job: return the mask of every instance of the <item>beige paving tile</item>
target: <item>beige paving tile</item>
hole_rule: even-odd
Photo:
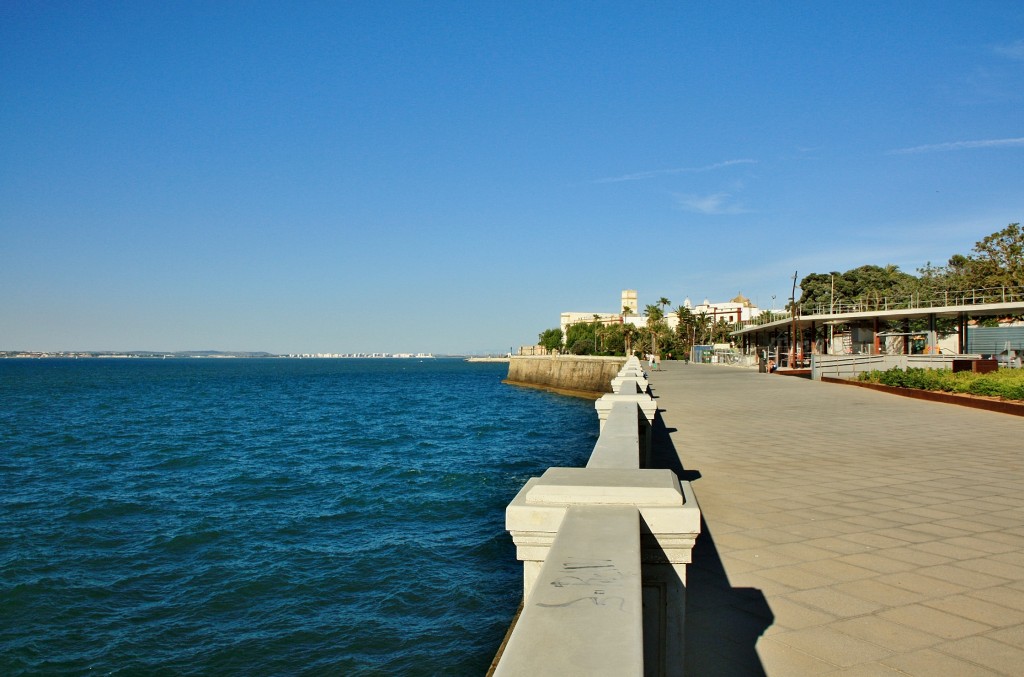
[[[935,536],[908,528],[904,527],[897,527],[875,530],[874,533],[884,536],[889,536],[903,542],[899,545],[905,545],[909,543],[920,543],[935,540]]]
[[[906,548],[910,550],[915,550],[944,557],[947,561],[973,559],[979,555],[976,551],[942,541],[933,541],[910,545]]]
[[[913,515],[925,518],[929,520],[936,520],[954,518],[960,516],[960,513],[949,509],[944,509],[934,506],[923,506],[919,507],[906,509],[906,514]]]
[[[836,666],[846,667],[883,658],[893,653],[888,649],[829,627],[817,627],[777,634],[773,640],[787,645],[816,658]]]
[[[728,533],[715,535],[716,546],[721,550],[742,550],[752,548],[764,548],[773,544],[773,541],[756,538],[750,535],[748,531],[735,531]]]
[[[983,623],[993,627],[1004,627],[1014,625],[1024,624],[1024,611],[1012,608],[981,599],[971,595],[963,594],[921,602],[927,606]]]
[[[995,554],[1016,551],[1020,549],[1019,545],[1012,543],[1004,543],[994,539],[980,536],[966,536],[947,539],[947,542],[953,545],[960,545],[975,552]]]
[[[827,674],[827,677],[906,677],[906,673],[877,662],[871,662],[858,665],[848,668],[844,668]]]
[[[916,652],[897,654],[881,661],[885,665],[891,666],[912,677],[991,677],[1000,674],[975,663],[942,653],[933,649],[924,649]]]
[[[917,568],[917,564],[889,557],[887,551],[874,551],[867,553],[860,553],[845,555],[835,558],[838,561],[853,565],[879,573],[892,573],[912,570]]]
[[[802,561],[814,561],[833,558],[835,553],[826,549],[818,548],[797,540],[796,542],[787,542],[772,546],[769,546],[766,550]]]
[[[984,636],[994,639],[1014,647],[1024,647],[1024,626],[1018,625],[1000,629],[985,634]]]
[[[747,562],[755,565],[759,568],[772,568],[780,566],[793,565],[799,563],[799,559],[764,549],[746,549],[748,550],[731,551],[729,554],[730,559]]]
[[[1004,530],[987,532],[983,538],[1002,544],[1012,546],[1015,551],[1024,550],[1024,535],[1010,533]],[[1021,509],[1022,517],[1022,521],[1024,521],[1024,508]]]
[[[1011,581],[1024,581],[1024,566],[1017,565],[1002,561],[995,556],[979,558],[956,562],[956,566],[969,570],[984,573]]]
[[[760,575],[788,586],[795,590],[800,590],[825,587],[834,582],[831,578],[811,573],[797,565],[758,570]]]
[[[820,609],[808,607],[781,596],[776,596],[770,600],[769,605],[774,616],[773,628],[779,628],[784,630],[801,629],[809,627],[827,625],[836,621],[837,617]]]
[[[877,603],[887,607],[916,603],[925,599],[925,595],[902,588],[895,587],[874,579],[865,579],[838,584],[834,588],[838,591]]]
[[[985,632],[992,629],[990,626],[953,614],[926,606],[918,604],[891,608],[880,612],[879,616],[887,620],[897,623],[950,640]]]
[[[991,587],[1008,583],[1007,579],[960,567],[948,565],[922,567],[916,571],[921,574],[936,579],[975,589]]]
[[[1021,675],[1024,671],[1024,648],[1009,645],[991,638],[982,636],[977,636],[962,639],[942,645],[939,650],[943,653],[952,655],[970,662],[976,663],[1005,675]]]
[[[984,600],[1020,611],[1024,611],[1024,589],[1020,589],[1004,586],[982,589],[980,590],[971,591],[968,595],[972,597]]]
[[[741,573],[736,573],[730,574],[730,583],[733,588],[752,588],[758,590],[766,596],[774,596],[796,591],[798,588],[788,585],[784,583],[764,576],[764,570],[758,569]]]
[[[953,537],[970,535],[965,530],[952,528],[947,526],[940,526],[933,522],[920,522],[906,528],[932,535],[938,538],[944,539]]]
[[[723,567],[729,575],[739,572],[743,572],[756,571],[762,568],[761,564],[755,559],[752,561],[736,558],[723,553],[720,557]]]
[[[902,547],[907,545],[907,541],[890,536],[872,532],[863,532],[861,533],[851,534],[841,537],[852,542],[862,545],[878,549],[897,547]]]
[[[836,553],[844,555],[853,554],[858,554],[874,550],[874,548],[853,542],[843,538],[836,537],[836,532],[820,537],[816,536],[803,541],[810,546],[827,550],[834,554]]]
[[[900,548],[890,548],[885,551],[885,555],[892,559],[905,562],[912,565],[916,568],[940,565],[953,561],[951,557],[931,553],[905,546]]]
[[[815,589],[799,591],[787,594],[784,597],[792,601],[824,611],[840,618],[856,616],[878,612],[885,607],[879,603],[866,600],[829,588],[817,588]]]
[[[829,559],[803,563],[796,567],[811,574],[823,577],[833,582],[856,580],[876,576],[877,572],[836,559]]]
[[[874,616],[865,616],[855,618],[840,620],[829,626],[839,631],[885,648],[893,652],[903,652],[920,649],[940,643],[942,640],[937,636]]]
[[[991,555],[990,559],[1015,565],[1024,567],[1024,549]]]
[[[897,573],[879,576],[875,580],[900,588],[923,594],[930,598],[941,597],[963,592],[969,589],[965,586],[952,583],[921,575],[914,571],[906,571]]]
[[[765,672],[768,676],[805,676],[824,675],[834,671],[837,666],[798,650],[784,643],[778,642],[775,636],[770,637],[762,637],[757,643],[756,652],[760,659]],[[745,673],[734,673],[738,675]]]

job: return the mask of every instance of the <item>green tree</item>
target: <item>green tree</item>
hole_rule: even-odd
[[[662,317],[666,316],[665,315],[665,311],[670,304],[669,298],[664,297],[660,297],[658,303],[661,308],[662,312]]]
[[[900,270],[897,265],[889,264],[883,267],[875,265],[865,265],[840,273],[834,271],[827,274],[812,273],[804,277],[799,284],[802,291],[799,304],[804,313],[812,313],[817,308],[827,309],[839,304],[849,304],[855,302],[863,306],[874,307],[881,305],[884,299],[891,299],[908,295],[916,282],[915,277]]]
[[[984,238],[975,244],[973,256],[967,257],[966,265],[969,285],[974,288],[986,288],[1003,287],[1015,290],[1024,290],[1024,234],[1019,223],[1011,223],[1005,228]]]
[[[550,352],[561,348],[563,339],[563,331],[558,327],[545,330],[539,334],[539,344]]]
[[[638,335],[638,330],[636,326],[631,323],[622,325],[622,330],[624,346],[624,354],[628,356],[633,354],[633,345]]]
[[[674,338],[675,348],[675,352],[677,356],[683,355],[689,356],[693,344],[694,328],[695,319],[690,309],[683,305],[679,305],[673,310],[677,318],[676,334]]]
[[[647,320],[647,324],[648,334],[650,338],[651,353],[658,355],[658,347],[659,329],[664,326],[662,309],[659,305],[651,304],[645,307],[645,313]]]
[[[575,355],[589,355],[595,353],[596,341],[596,337],[594,324],[589,322],[578,322],[569,326],[566,331],[565,345],[569,353]]]
[[[601,355],[624,355],[626,350],[625,343],[625,332],[627,325],[615,323],[611,324],[603,325],[600,330],[599,343]]]
[[[694,345],[706,345],[710,338],[710,318],[705,310],[694,316],[693,327],[694,331],[693,336]]]

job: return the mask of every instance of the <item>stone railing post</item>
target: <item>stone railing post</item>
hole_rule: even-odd
[[[633,506],[639,511],[643,593],[644,597],[644,638],[645,674],[683,675],[686,566],[691,560],[692,548],[700,529],[700,511],[688,483],[679,481],[672,471],[665,469],[550,468],[541,477],[530,479],[506,510],[506,525],[517,548],[517,558],[523,562],[524,600],[530,600],[569,505]]]

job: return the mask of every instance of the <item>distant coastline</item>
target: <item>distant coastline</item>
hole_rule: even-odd
[[[434,359],[435,355],[431,353],[320,353],[278,354],[266,352],[226,351],[175,351],[171,352],[151,351],[0,351],[0,359],[41,359],[48,358],[71,359],[154,359],[207,358],[219,359],[242,358],[315,359]],[[462,355],[442,355],[438,357],[466,357]]]

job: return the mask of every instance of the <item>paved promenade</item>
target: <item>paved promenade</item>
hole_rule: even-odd
[[[690,676],[737,675],[955,676],[1024,674],[1024,418],[736,368],[667,363],[650,377],[664,425],[654,431],[661,459],[691,480],[706,521],[688,573],[687,657]]]

